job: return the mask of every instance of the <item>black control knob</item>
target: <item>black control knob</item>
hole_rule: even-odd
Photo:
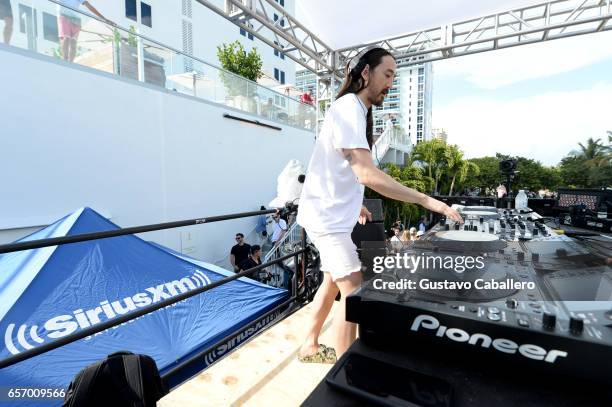
[[[534,228],[532,231],[532,235],[534,236],[538,236],[539,232],[537,228]]]
[[[455,223],[454,228],[455,230],[459,230],[460,229],[460,225],[459,223]]]
[[[533,262],[538,262],[539,260],[539,253],[532,253],[532,254],[531,258]]]
[[[570,321],[569,325],[570,331],[573,334],[580,334],[583,332],[584,326],[584,320],[580,318],[574,317],[570,317]]]
[[[449,224],[445,224],[444,227],[444,228],[446,231],[450,230],[450,226]]]
[[[480,223],[482,224],[484,221],[484,217],[480,217],[479,220]]]
[[[464,225],[464,230],[467,231],[470,229],[469,225],[465,224],[467,225]]]
[[[556,324],[556,315],[548,312],[547,312],[543,314],[542,323],[544,328],[547,329],[551,330],[555,328]]]
[[[505,301],[507,307],[511,309],[516,309],[518,306],[518,300],[517,300],[513,298],[509,298],[511,299],[507,299],[506,302]]]
[[[445,218],[441,218],[439,221],[439,225],[442,226],[445,224]]]
[[[525,253],[523,252],[518,252],[517,255],[517,260],[520,261],[524,261],[525,257]]]

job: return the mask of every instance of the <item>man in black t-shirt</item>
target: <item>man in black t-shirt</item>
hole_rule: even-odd
[[[236,273],[239,269],[238,265],[249,257],[251,246],[244,242],[244,235],[241,233],[237,233],[235,237],[237,244],[232,247],[230,254],[230,261],[233,268]]]
[[[262,262],[260,258],[261,254],[261,249],[259,245],[253,245],[250,250],[250,254],[248,258],[239,264],[239,271],[244,271],[262,264]],[[255,272],[248,277],[258,281],[264,283],[269,280],[269,273],[263,269]]]

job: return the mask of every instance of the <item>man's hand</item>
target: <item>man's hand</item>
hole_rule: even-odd
[[[363,225],[366,223],[366,220],[370,221],[371,223],[372,219],[372,215],[365,206],[362,206],[358,222]]]
[[[452,220],[456,222],[463,223],[463,219],[459,213],[454,209],[449,206],[446,206],[445,210],[441,213],[448,219]]]

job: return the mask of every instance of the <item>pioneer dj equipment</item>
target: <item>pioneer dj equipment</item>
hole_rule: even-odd
[[[442,219],[418,241],[402,253],[396,255],[398,262],[364,283],[361,289],[347,298],[347,320],[360,324],[360,337],[366,344],[377,347],[419,347],[424,352],[458,352],[467,357],[470,363],[498,363],[501,369],[542,369],[549,374],[577,375],[612,382],[609,367],[612,360],[612,246],[608,252],[593,252],[585,245],[566,236],[556,234],[543,223],[541,216],[530,210],[499,210],[493,207],[459,207],[464,224]],[[467,269],[467,258],[479,266]],[[400,260],[406,260],[400,268]]]

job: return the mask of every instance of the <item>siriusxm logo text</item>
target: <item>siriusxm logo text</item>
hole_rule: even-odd
[[[420,328],[435,331],[435,335],[440,338],[445,337],[453,341],[466,343],[473,346],[480,346],[484,348],[490,348],[491,346],[498,351],[503,353],[514,354],[518,353],[527,358],[551,363],[555,363],[558,357],[566,357],[568,352],[553,349],[548,351],[539,346],[531,344],[526,344],[520,345],[511,340],[502,338],[494,339],[487,335],[480,333],[470,334],[463,330],[456,328],[449,328],[441,324],[435,317],[427,315],[420,315],[415,318],[410,330],[417,332]]]
[[[281,311],[277,311],[267,316],[261,320],[245,329],[241,333],[216,347],[203,356],[207,366],[211,365],[217,360],[247,340],[279,317]]]
[[[59,315],[51,318],[42,324],[43,333],[37,324],[29,327],[24,324],[20,325],[15,335],[16,324],[10,323],[5,332],[4,339],[7,350],[14,355],[21,352],[17,345],[26,350],[34,348],[31,341],[39,345],[45,342],[46,338],[53,339],[64,337],[73,333],[79,329],[83,329],[124,314],[160,301],[166,300],[185,292],[210,284],[210,279],[201,270],[195,270],[193,275],[147,288],[142,292],[111,302],[107,300],[101,301],[98,306],[87,310],[77,309],[70,314]]]

